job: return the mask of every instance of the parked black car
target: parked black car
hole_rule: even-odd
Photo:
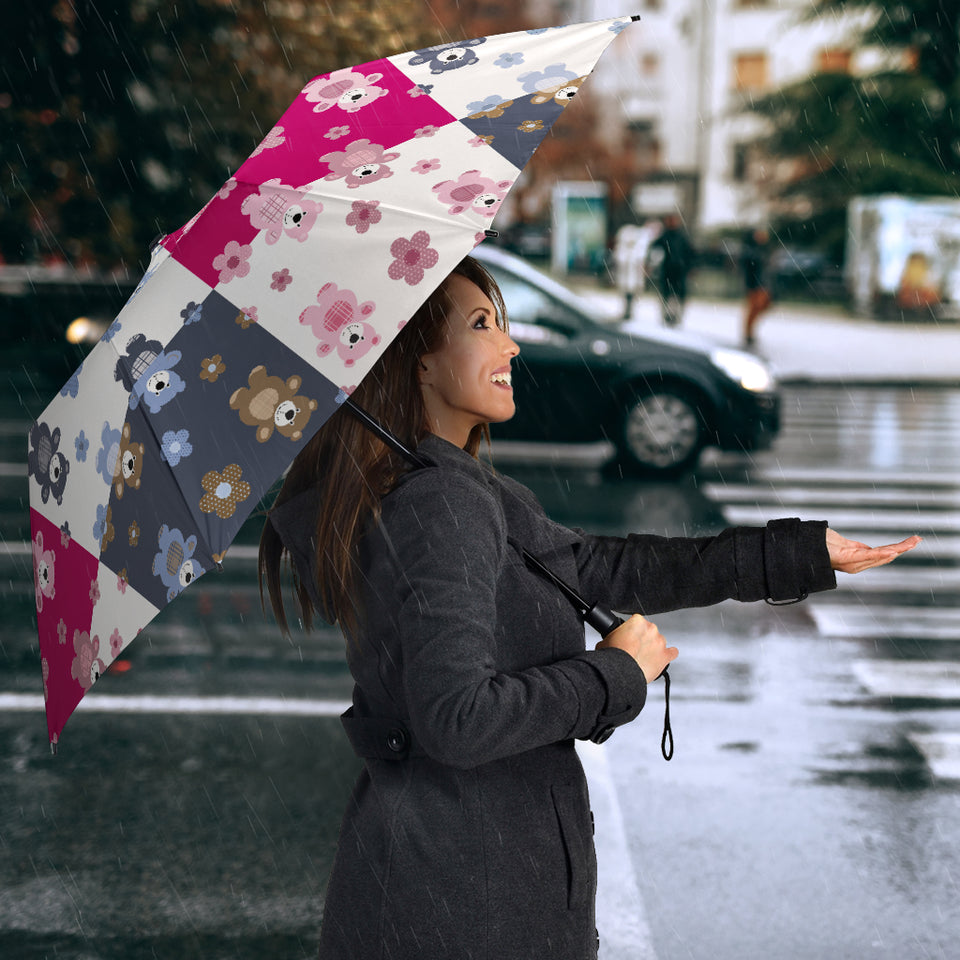
[[[494,247],[480,245],[474,253],[500,284],[508,310],[511,335],[522,349],[514,364],[513,383],[517,412],[511,421],[490,428],[494,442],[504,440],[580,444],[609,440],[625,468],[652,474],[676,474],[692,468],[707,445],[730,451],[751,451],[768,448],[779,430],[779,398],[771,371],[754,355],[710,344],[682,331],[651,331],[638,335],[591,319],[588,305],[562,285],[512,255]]]

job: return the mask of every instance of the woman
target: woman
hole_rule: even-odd
[[[746,296],[745,314],[743,324],[743,343],[745,347],[752,347],[755,343],[755,328],[761,316],[771,305],[772,298],[767,277],[769,234],[764,228],[758,228],[748,233],[745,238],[742,254],[742,266]]]
[[[648,685],[678,653],[643,616],[635,615],[591,650],[586,650],[581,619],[554,586],[528,571],[510,538],[536,555],[587,597],[646,614],[730,598],[789,600],[836,585],[832,568],[864,567],[889,561],[909,545],[873,549],[839,538],[822,523],[787,520],[701,539],[593,537],[550,522],[529,490],[482,465],[475,457],[487,424],[514,414],[509,365],[519,350],[509,336],[499,291],[484,269],[468,257],[406,326],[353,397],[433,465],[413,471],[343,410],[331,418],[294,462],[263,532],[261,565],[278,619],[285,626],[278,569],[284,548],[294,560],[298,599],[307,625],[315,612],[343,625],[355,690],[344,726],[364,764],[346,812],[325,902],[320,955],[325,960],[463,960],[467,958],[583,960],[597,956],[594,908],[596,869],[586,783],[574,746],[575,738],[602,740],[641,711]]]

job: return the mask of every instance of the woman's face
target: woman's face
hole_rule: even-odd
[[[476,284],[457,274],[448,281],[447,291],[451,307],[446,322],[443,342],[439,349],[421,357],[420,382],[430,431],[461,447],[466,446],[471,430],[479,424],[500,422],[510,419],[515,411],[509,362],[519,353],[519,347],[497,324],[496,308]]]

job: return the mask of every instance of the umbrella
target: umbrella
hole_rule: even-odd
[[[335,71],[311,80],[247,160],[193,220],[155,245],[147,272],[116,320],[30,429],[28,463],[37,616],[49,738],[54,747],[71,712],[107,667],[164,606],[219,563],[245,518],[317,429],[338,408],[412,314],[464,255],[487,235],[493,218],[522,168],[614,37],[634,18],[621,18],[446,43]]]

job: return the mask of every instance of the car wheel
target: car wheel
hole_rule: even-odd
[[[704,432],[696,402],[677,387],[665,386],[632,399],[624,414],[621,425],[619,449],[622,463],[636,471],[653,474],[677,474],[693,466],[704,445]]]

